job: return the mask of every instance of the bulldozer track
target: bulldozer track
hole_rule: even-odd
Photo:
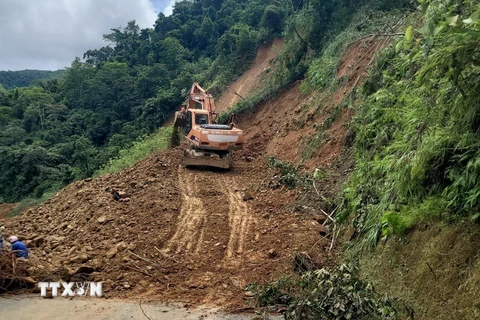
[[[197,183],[198,177],[195,173],[188,172],[181,166],[179,166],[178,178],[179,186],[182,196],[182,205],[175,233],[169,241],[166,246],[167,251],[200,253],[203,241],[205,225],[207,215],[202,201],[198,193]]]
[[[178,173],[178,179],[182,202],[175,232],[168,242],[164,249],[170,252],[183,253],[191,253],[200,254],[203,247],[209,243],[205,238],[205,230],[207,225],[212,223],[216,219],[228,221],[228,225],[225,223],[224,227],[229,229],[225,252],[225,258],[231,258],[244,252],[246,240],[250,230],[255,221],[255,219],[247,205],[243,200],[237,189],[234,177],[225,177],[210,173],[190,171],[179,166]],[[219,202],[217,207],[222,213],[208,213],[201,193],[203,192],[222,190],[225,197]],[[199,185],[201,185],[208,189],[200,190]],[[202,181],[214,182],[212,184],[206,183],[199,183]]]
[[[233,186],[235,185],[233,179],[223,180],[224,187],[228,192],[228,197],[229,205],[228,218],[230,229],[230,234],[225,257],[230,258],[237,254],[243,253],[246,239],[252,224],[255,221],[247,205],[242,199],[240,194],[234,190]]]

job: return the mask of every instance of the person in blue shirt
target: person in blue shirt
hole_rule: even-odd
[[[27,259],[28,259],[28,250],[26,246],[19,240],[17,236],[10,236],[8,239],[11,244],[12,244],[11,249],[17,256],[17,257],[21,257]]]

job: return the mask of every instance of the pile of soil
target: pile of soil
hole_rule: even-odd
[[[281,188],[274,190],[267,187],[272,174],[265,166],[264,159],[240,153],[235,156],[235,168],[231,171],[204,169],[186,169],[180,166],[182,149],[158,152],[134,166],[119,173],[73,183],[55,195],[45,203],[17,217],[0,221],[0,226],[5,226],[5,234],[17,234],[30,248],[30,274],[38,281],[104,281],[104,294],[111,297],[132,297],[144,296],[150,299],[177,300],[189,303],[213,304],[234,307],[243,305],[243,291],[248,283],[274,280],[281,275],[293,273],[292,255],[296,252],[308,252],[318,265],[326,264],[328,258],[324,248],[329,245],[329,239],[320,237],[325,231],[318,218],[319,214],[313,210],[307,214],[293,213],[286,207],[296,198],[296,191]]]

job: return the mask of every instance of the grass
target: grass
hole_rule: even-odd
[[[163,127],[153,134],[144,136],[138,139],[130,146],[119,151],[119,156],[109,160],[107,164],[95,172],[93,176],[97,177],[101,175],[115,173],[125,168],[130,167],[137,163],[139,161],[147,157],[156,151],[166,149],[168,148],[172,132],[172,126]]]
[[[48,192],[43,195],[42,197],[38,198],[26,198],[20,201],[18,205],[13,208],[8,214],[8,217],[14,217],[19,215],[23,212],[31,207],[39,205],[50,199],[55,193],[55,192],[51,191],[53,192]]]

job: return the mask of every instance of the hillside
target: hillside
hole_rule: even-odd
[[[264,317],[267,311],[281,312],[285,319],[477,319],[479,314],[480,262],[479,240],[480,176],[479,86],[480,74],[480,9],[475,1],[422,0],[417,8],[409,1],[322,1],[294,2],[277,11],[273,2],[263,9],[259,2],[181,2],[171,18],[159,16],[154,32],[163,46],[171,42],[171,35],[188,48],[180,72],[167,68],[171,77],[168,88],[157,89],[155,98],[146,99],[144,112],[162,122],[182,95],[183,82],[200,79],[216,98],[220,122],[235,112],[235,125],[245,131],[246,143],[243,150],[233,152],[234,169],[188,168],[181,165],[186,142],[175,148],[158,150],[127,168],[120,164],[141,145],[165,147],[170,128],[164,128],[122,146],[101,170],[110,173],[71,182],[43,203],[9,219],[5,217],[14,204],[1,205],[0,229],[5,235],[18,234],[30,248],[31,258],[11,273],[5,267],[0,274],[0,290],[26,288],[37,280],[103,281],[106,297],[185,303],[190,306],[213,306],[232,311],[255,310]],[[137,59],[153,48],[126,53],[126,42],[116,47],[113,61],[77,63],[71,70],[86,71],[88,86],[115,78],[144,80]],[[212,14],[211,6],[220,6],[222,13],[210,20],[219,28],[225,22],[220,16],[240,19],[216,41],[216,57],[207,47],[187,41],[188,30],[180,20],[197,21],[199,12]],[[87,171],[93,169],[92,158],[98,156],[84,134],[82,143],[73,144],[72,152],[63,150],[65,157],[72,153]],[[17,144],[18,150],[30,149],[28,159],[41,159],[43,174],[48,163],[35,148],[41,144],[37,141],[30,148]],[[14,179],[12,174],[2,181],[24,185],[29,179]],[[260,24],[245,25],[255,14],[263,13]],[[135,34],[132,23],[114,36]],[[140,133],[145,119],[144,113],[134,120]],[[202,35],[211,25],[202,15]],[[117,122],[128,129],[134,122]],[[89,91],[82,102],[92,101]],[[5,187],[6,194],[18,189]],[[119,88],[130,88],[127,80]],[[153,72],[147,62],[144,71]],[[105,92],[95,92],[103,100]],[[90,58],[102,55],[90,52]],[[100,148],[113,147],[108,142]],[[6,94],[13,99],[14,90]],[[53,159],[61,159],[46,152]]]
[[[148,299],[177,300],[195,304],[220,306],[230,309],[243,308],[245,301],[244,289],[249,283],[272,281],[283,275],[292,274],[301,267],[291,256],[302,252],[316,266],[329,266],[334,264],[339,248],[329,251],[330,239],[319,235],[331,233],[323,224],[326,219],[321,210],[326,205],[304,197],[312,197],[311,189],[289,189],[280,182],[278,170],[268,166],[264,157],[276,155],[283,160],[295,160],[280,147],[292,143],[292,138],[283,133],[289,130],[297,137],[307,136],[315,123],[321,122],[333,106],[329,98],[321,106],[322,111],[313,116],[313,108],[319,108],[312,95],[306,96],[299,92],[298,85],[294,85],[279,96],[261,105],[255,114],[239,116],[239,124],[247,133],[248,142],[244,150],[235,154],[235,168],[230,172],[201,169],[186,169],[180,166],[182,148],[157,152],[133,167],[117,173],[73,183],[36,208],[30,209],[20,216],[3,221],[5,234],[15,233],[21,236],[31,248],[32,262],[31,274],[42,279],[79,279],[83,277],[104,282],[107,296],[125,298],[143,296]],[[333,147],[339,150],[322,163],[331,181],[322,185],[320,189],[325,196],[335,196],[353,167],[346,130],[332,131],[332,143],[317,151],[319,157]],[[369,46],[351,46],[345,56],[346,62],[360,66],[347,71],[339,68],[338,74],[351,80],[364,74],[366,64],[375,52],[369,49],[374,42],[368,40]],[[352,88],[353,81],[348,81],[336,93],[337,104]],[[332,127],[348,126],[350,115],[335,119]],[[306,115],[311,123],[295,129],[288,124],[302,120]],[[115,200],[112,193],[123,191],[126,198]],[[230,92],[225,92],[224,98],[230,97]],[[148,285],[152,279],[155,285]]]
[[[65,72],[64,70],[49,71],[41,70],[23,70],[19,71],[0,71],[0,85],[5,89],[10,89],[20,87],[25,87],[29,86],[33,84],[39,80],[60,79],[64,76]]]

